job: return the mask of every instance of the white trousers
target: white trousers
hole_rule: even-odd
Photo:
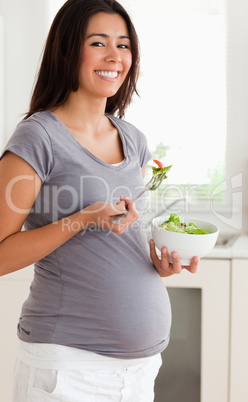
[[[13,402],[119,402],[154,402],[154,382],[162,362],[160,354],[152,357],[141,359],[118,359],[102,356],[89,352],[59,345],[31,344],[19,341],[17,358],[15,366]]]

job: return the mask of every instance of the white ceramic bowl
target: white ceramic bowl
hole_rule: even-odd
[[[190,265],[191,258],[195,256],[202,257],[206,256],[214,247],[218,237],[219,230],[217,226],[209,222],[203,220],[190,217],[180,217],[181,221],[186,223],[193,222],[200,228],[210,233],[208,234],[200,235],[186,234],[169,231],[159,227],[162,223],[169,219],[169,215],[158,217],[153,219],[151,225],[152,236],[156,246],[160,251],[163,246],[166,246],[168,250],[168,256],[169,262],[172,262],[171,254],[174,250],[179,254],[181,263],[183,265]]]

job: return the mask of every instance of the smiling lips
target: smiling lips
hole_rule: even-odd
[[[118,77],[119,73],[118,71],[110,71],[96,70],[95,73],[101,77],[109,79],[114,79]]]

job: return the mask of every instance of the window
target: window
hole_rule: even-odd
[[[163,188],[151,195],[153,205],[158,198],[175,199],[182,197],[190,197],[190,203],[205,204],[210,207],[209,199],[215,187],[224,180],[225,172],[226,117],[226,38],[225,9],[223,0],[156,0],[152,2],[146,0],[122,1],[127,7],[132,16],[139,35],[141,48],[141,76],[139,82],[140,99],[136,97],[125,118],[138,126],[147,136],[150,149],[156,159],[163,158],[166,165],[173,165]],[[215,199],[216,203],[224,203],[223,193],[219,193]]]

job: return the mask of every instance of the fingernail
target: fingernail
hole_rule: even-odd
[[[167,253],[167,249],[166,248],[162,248],[162,253],[165,255]]]

